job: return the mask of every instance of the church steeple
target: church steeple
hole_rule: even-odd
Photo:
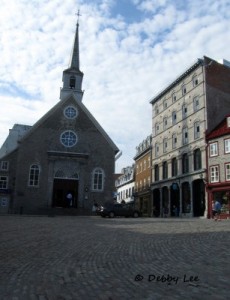
[[[70,60],[69,68],[77,68],[75,69],[80,70],[80,66],[79,53],[79,23],[77,22],[75,35],[73,48]]]
[[[79,48],[79,20],[77,20],[76,28],[73,46],[68,69],[64,70],[63,73],[63,77],[62,79],[63,83],[63,87],[61,88],[60,99],[63,100],[67,96],[71,94],[74,94],[77,99],[77,100],[82,101],[83,92],[82,89],[82,85],[83,75],[84,75],[80,70]],[[80,16],[79,11],[78,11],[77,15]]]

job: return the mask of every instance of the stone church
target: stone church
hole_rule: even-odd
[[[76,211],[86,211],[90,210],[94,202],[101,204],[106,201],[111,201],[113,196],[115,164],[115,155],[120,151],[82,102],[83,95],[82,86],[83,74],[80,70],[79,55],[79,24],[77,23],[72,54],[69,67],[63,73],[63,87],[61,88],[60,101],[38,121],[32,126],[15,124],[10,131],[9,135],[0,150],[0,213],[41,213],[56,207],[64,208],[69,207]],[[70,203],[67,198],[67,194],[72,194]]]

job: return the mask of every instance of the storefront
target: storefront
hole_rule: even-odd
[[[215,186],[209,185],[207,186],[208,198],[208,206],[209,204],[208,211],[208,218],[212,218],[212,205],[213,201],[219,200],[221,204],[221,216],[220,214],[221,219],[226,219],[230,218],[230,185],[228,184],[220,184]]]

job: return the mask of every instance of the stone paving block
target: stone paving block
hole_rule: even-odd
[[[230,239],[230,220],[218,222],[204,219],[178,219],[169,218],[165,219],[145,218],[134,219],[118,218],[112,219],[96,217],[57,217],[53,218],[45,217],[19,216],[0,217],[0,226],[1,230],[0,241],[0,299],[13,300],[85,300],[96,299],[103,300],[130,299],[134,300],[183,299],[227,299],[229,295],[230,257],[229,251]]]

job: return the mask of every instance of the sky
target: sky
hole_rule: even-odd
[[[0,130],[0,145],[2,145],[14,124],[32,125],[59,101],[63,70],[68,67],[75,33],[78,8],[81,15],[79,21],[80,69],[84,73],[83,84],[84,95],[83,102],[123,154],[116,162],[116,172],[134,163],[133,159],[136,154],[136,147],[152,132],[152,110],[150,101],[195,62],[204,55],[217,60],[225,58],[230,61],[230,0],[74,0],[1,0],[0,19],[0,101],[1,105]]]

